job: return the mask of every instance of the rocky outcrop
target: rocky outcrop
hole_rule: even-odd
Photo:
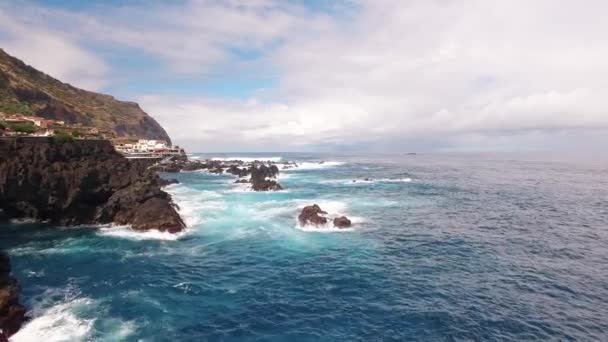
[[[352,223],[351,220],[344,216],[339,217],[335,218],[334,217],[333,223],[334,227],[339,228],[347,228],[351,227]]]
[[[175,209],[170,196],[160,188],[164,183],[145,163],[131,162],[116,152],[108,141],[100,140],[79,140],[59,144],[50,138],[2,138],[0,142],[0,206],[7,217],[14,218],[31,218],[62,226],[106,223],[129,224],[136,230],[157,229],[163,231],[176,232],[182,230],[185,226]]]
[[[19,293],[20,289],[16,279],[10,276],[11,268],[9,257],[3,252],[0,251],[0,341],[5,340],[10,336],[16,332],[21,326],[25,319],[25,309],[19,302]]]
[[[281,185],[274,180],[268,178],[275,178],[279,173],[279,168],[275,165],[268,166],[264,165],[257,166],[253,164],[250,169],[251,179],[250,177],[250,182],[254,191],[277,191],[283,189]]]
[[[201,161],[197,160],[190,161],[184,160],[175,160],[152,166],[148,169],[155,171],[162,172],[194,171],[205,170],[210,173],[217,174],[221,174],[228,173],[240,177],[234,183],[251,183],[251,188],[255,191],[276,191],[281,190],[284,188],[275,180],[279,173],[279,168],[275,165],[267,165],[263,163],[255,161],[251,163],[247,163],[237,160],[230,161],[210,160]],[[241,179],[250,175],[249,180]]]
[[[174,184],[179,184],[179,181],[176,179],[168,179],[160,178],[159,181],[159,186],[163,187]]]
[[[312,225],[316,226],[323,225],[327,223],[327,218],[320,215],[322,214],[324,215],[328,213],[322,210],[317,204],[312,205],[304,207],[298,218],[299,221],[302,226],[307,225]]]
[[[316,204],[304,207],[298,217],[298,220],[301,226],[309,225],[319,227],[327,224],[330,219],[327,212],[323,210]],[[334,217],[332,221],[334,227],[342,229],[352,227],[352,222],[346,216]]]

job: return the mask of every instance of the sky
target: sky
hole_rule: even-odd
[[[199,152],[266,151],[374,152],[449,151],[605,150],[608,145],[608,29],[608,1],[602,0],[325,0],[200,0],[152,1],[6,0],[0,4],[0,48],[64,82],[89,90],[108,93],[122,100],[136,101],[167,130],[174,142]]]

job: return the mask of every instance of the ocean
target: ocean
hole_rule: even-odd
[[[162,175],[182,182],[168,187],[189,227],[184,234],[137,233],[120,226],[61,228],[23,222],[0,228],[0,246],[9,252],[31,319],[11,341],[517,341],[546,340],[608,341],[608,158],[538,154],[491,154],[337,155],[273,153],[264,154],[192,155],[196,158],[247,158],[297,161],[301,167],[281,172],[279,179],[285,191],[258,194],[234,183],[234,176],[194,172]],[[354,222],[351,229],[299,227],[296,217],[303,206],[314,204],[331,213],[347,215]]]

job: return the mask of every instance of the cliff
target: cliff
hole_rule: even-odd
[[[107,223],[130,224],[134,230],[157,229],[161,231],[178,232],[184,228],[184,224],[176,210],[170,196],[160,188],[162,184],[159,176],[143,163],[130,161],[117,153],[109,142],[104,140],[81,140],[59,143],[51,138],[1,138],[0,143],[0,207],[7,218],[30,218],[64,226]]]
[[[24,320],[25,309],[19,302],[19,287],[16,280],[10,276],[11,267],[9,257],[4,253],[0,251],[0,336],[0,341],[6,341],[7,337],[15,333],[21,326]]]
[[[101,130],[111,132],[117,137],[124,137],[154,139],[160,139],[170,142],[169,136],[159,124],[139,107],[138,103],[119,101],[111,96],[83,90],[62,82],[31,67],[0,49],[0,112],[27,114],[65,122],[69,124],[80,124],[84,126],[96,127]]]

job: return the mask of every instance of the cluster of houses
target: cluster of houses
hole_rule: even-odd
[[[165,141],[161,140],[148,140],[144,139],[134,140],[116,139],[112,141],[116,150],[128,158],[163,158],[175,156],[184,156],[185,153],[184,149],[177,146],[172,146]]]
[[[0,136],[29,136],[48,137],[60,133],[70,135],[79,138],[92,138],[96,139],[103,138],[111,138],[113,135],[109,132],[104,131],[94,127],[89,127],[78,124],[67,124],[63,121],[49,119],[21,114],[9,114],[0,112]]]
[[[50,136],[54,135],[54,128],[57,126],[65,126],[64,121],[56,121],[38,117],[28,116],[21,114],[7,114],[0,111],[0,136],[15,136],[19,135],[40,136]]]
[[[125,138],[115,138],[113,132],[104,131],[94,127],[88,127],[77,124],[73,125],[66,124],[65,122],[20,114],[9,114],[0,112],[0,136],[23,136],[46,137],[53,136],[60,133],[66,134],[76,138],[85,139],[107,139],[111,141],[116,150],[128,158],[162,158],[185,155],[184,149],[177,146],[172,146],[165,141],[159,140],[151,140],[141,139],[137,140]]]

